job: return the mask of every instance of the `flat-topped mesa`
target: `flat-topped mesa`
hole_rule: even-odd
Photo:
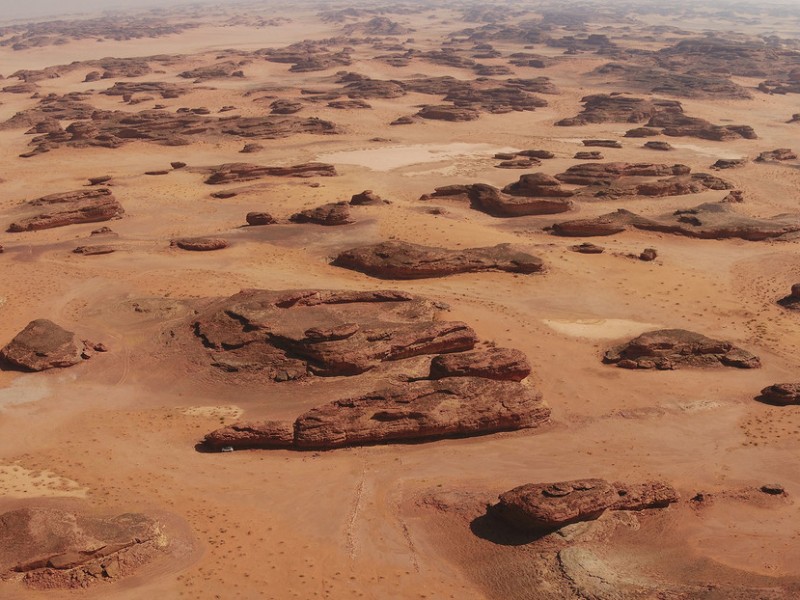
[[[333,265],[362,272],[374,277],[386,279],[418,279],[445,276],[458,273],[469,273],[485,271],[503,271],[515,273],[533,273],[543,270],[543,263],[541,259],[509,244],[501,244],[497,246],[456,250],[419,245],[406,242],[390,241],[377,244],[354,248],[340,253],[332,263]]]
[[[593,218],[572,220],[554,224],[551,231],[556,235],[577,237],[582,236],[601,236],[610,235],[630,229],[636,229],[681,235],[703,239],[723,239],[738,238],[750,241],[760,241],[770,239],[786,239],[800,232],[800,215],[783,214],[768,218],[755,218],[739,214],[731,206],[729,201],[718,203],[705,203],[689,209],[679,210],[656,217],[645,217],[624,209]]]
[[[602,479],[583,479],[562,482],[527,484],[519,486],[500,495],[499,502],[488,507],[488,513],[500,519],[515,529],[538,534],[545,534],[574,523],[595,520],[609,510],[624,510],[637,511],[655,508],[664,508],[679,500],[680,496],[671,486],[661,482],[648,482],[639,484],[611,483]]]
[[[517,217],[521,216],[555,214],[571,210],[574,205],[572,201],[563,195],[552,197],[558,193],[555,187],[541,186],[539,190],[550,193],[549,197],[533,197],[522,195],[513,195],[507,194],[487,184],[479,184],[445,186],[437,188],[433,194],[423,196],[422,199],[449,197],[468,200],[472,208],[498,218]],[[527,186],[524,184],[514,188],[515,193],[519,193]]]
[[[658,177],[688,175],[691,171],[690,167],[681,164],[635,163],[618,162],[598,163],[583,163],[569,167],[566,171],[555,176],[558,181],[578,185],[595,185],[608,186],[623,177]]]
[[[38,319],[31,322],[4,347],[0,351],[0,359],[18,368],[31,371],[41,371],[53,368],[63,368],[75,365],[82,361],[81,351],[75,341],[74,333],[66,330],[49,320],[45,319]]]
[[[667,370],[685,367],[711,367],[724,366],[742,368],[757,368],[761,366],[759,358],[746,350],[736,347],[730,342],[711,339],[701,334],[681,329],[668,329],[644,333],[626,343],[608,350],[603,357],[603,362],[627,369],[652,369]]]
[[[682,103],[673,100],[653,99],[644,99],[632,97],[618,93],[613,94],[596,94],[583,97],[580,102],[584,104],[583,111],[574,117],[562,119],[554,124],[558,126],[575,126],[600,123],[641,123],[646,121],[661,112],[683,113]]]
[[[25,204],[33,207],[48,206],[47,210],[38,214],[23,218],[10,224],[8,228],[8,232],[22,232],[53,228],[75,224],[101,222],[120,217],[124,214],[124,210],[108,188],[95,188],[49,195],[31,201]]]
[[[500,381],[476,377],[448,377],[443,379],[412,381],[402,385],[376,391],[362,396],[335,401],[315,408],[299,416],[293,424],[269,422],[261,424],[239,424],[215,430],[205,437],[204,444],[211,449],[220,449],[225,446],[317,450],[397,442],[419,442],[451,437],[461,437],[539,427],[549,421],[550,409],[542,402],[540,393],[528,386],[514,381]]]
[[[211,173],[205,181],[206,184],[215,185],[253,180],[265,177],[299,177],[303,178],[321,176],[336,176],[337,173],[333,165],[322,163],[312,162],[286,167],[280,167],[257,165],[249,163],[227,163],[210,168]]]
[[[353,376],[372,370],[384,363],[418,356],[472,350],[477,340],[475,332],[464,323],[437,320],[438,310],[433,302],[401,292],[389,291],[360,292],[303,290],[286,291],[246,290],[229,298],[219,300],[207,306],[190,324],[192,346],[202,345],[212,365],[228,372],[252,373],[278,381],[302,378],[308,375],[331,376]]]

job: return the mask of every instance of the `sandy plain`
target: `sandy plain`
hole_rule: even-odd
[[[302,113],[335,121],[342,134],[267,140],[258,154],[239,155],[243,140],[202,138],[180,148],[135,141],[120,148],[63,148],[22,160],[29,138],[19,129],[0,131],[0,212],[7,222],[21,201],[82,187],[90,176],[109,174],[126,216],[109,224],[118,235],[115,254],[87,257],[70,253],[98,225],[88,224],[35,232],[1,234],[0,341],[8,341],[33,318],[49,318],[87,338],[105,341],[111,351],[69,369],[28,374],[0,370],[0,512],[25,505],[84,506],[97,513],[163,511],[181,519],[185,541],[179,552],[120,581],[80,590],[28,590],[17,581],[0,581],[0,598],[559,598],[527,569],[524,548],[496,545],[473,534],[460,516],[432,511],[419,500],[438,490],[477,491],[489,498],[521,483],[590,477],[669,480],[686,497],[781,482],[790,499],[800,496],[796,457],[800,442],[798,407],[775,408],[752,400],[760,388],[796,378],[800,320],[774,303],[800,278],[800,252],[796,242],[693,239],[634,230],[599,240],[607,252],[589,257],[568,250],[577,241],[541,231],[560,215],[497,219],[443,198],[424,203],[417,198],[438,186],[479,181],[502,187],[522,172],[494,168],[497,149],[547,148],[557,155],[536,171],[563,172],[586,137],[623,139],[624,148],[604,150],[607,159],[634,162],[662,158],[621,136],[628,125],[608,122],[566,130],[552,123],[578,113],[583,95],[619,90],[586,75],[607,60],[587,52],[544,69],[513,67],[517,77],[549,76],[561,91],[535,112],[486,115],[464,124],[435,121],[392,127],[387,124],[431,99],[421,94],[369,101],[373,109],[344,111],[311,104]],[[552,409],[552,426],[536,430],[411,445],[390,445],[321,452],[257,451],[211,454],[194,450],[206,432],[240,418],[289,418],[360,384],[337,381],[258,385],[199,375],[163,350],[161,331],[189,315],[186,300],[235,294],[242,288],[402,289],[449,303],[449,318],[468,322],[483,339],[525,351],[534,367],[531,379]],[[797,582],[800,526],[795,503],[769,507],[725,495],[701,516],[677,513],[659,549],[630,533],[615,548],[628,569],[656,572],[661,581],[680,581],[692,560],[726,582],[748,579],[767,587]],[[280,28],[222,27],[206,21],[200,28],[161,38],[124,42],[84,40],[21,51],[0,48],[1,74],[105,56],[185,55],[165,72],[141,80],[177,81],[176,72],[213,61],[220,49],[252,50],[337,35],[342,24],[321,22],[315,10],[294,10]],[[456,248],[511,242],[525,245],[547,262],[544,274],[481,273],[407,282],[381,281],[327,264],[341,249],[389,239]],[[688,114],[718,122],[748,123],[760,139],[716,142],[677,138],[667,160],[704,171],[715,158],[756,155],[772,148],[797,146],[797,126],[784,123],[797,109],[797,96],[754,94],[750,100],[680,98]],[[764,367],[758,370],[630,372],[600,364],[605,348],[655,326],[684,328],[731,341],[760,355]],[[266,106],[242,95],[266,83],[282,87],[276,95],[295,98],[300,88],[326,85],[337,70],[290,74],[285,64],[260,61],[247,66],[245,79],[207,81],[167,107],[238,105],[240,114],[262,114]],[[239,160],[285,166],[315,160],[336,164],[337,178],[266,180],[248,183],[236,198],[213,199],[200,174],[185,169],[157,177],[143,175],[178,160],[200,167]],[[739,210],[757,216],[797,211],[800,170],[797,164],[754,164],[722,173],[748,198]],[[348,198],[370,188],[393,204],[353,208],[356,224],[335,228],[284,224],[242,229],[245,212],[263,209],[282,219],[301,209]],[[455,10],[439,8],[392,18],[411,28],[417,49],[438,49],[444,35],[467,26]],[[710,191],[690,197],[639,198],[579,203],[577,215],[586,218],[623,207],[649,216],[723,197]],[[464,70],[421,62],[398,68],[373,59],[370,47],[357,46],[349,69],[377,79],[407,79],[416,75],[465,77]],[[87,68],[38,82],[41,95],[107,88],[114,80],[82,83]],[[189,254],[168,247],[173,237],[223,235],[232,245],[221,252]],[[0,122],[36,104],[28,95],[2,93]],[[135,111],[117,98],[93,94],[90,101],[99,108]],[[648,246],[658,248],[658,260],[648,263],[626,258]],[[395,163],[381,161],[386,147],[406,150]],[[150,313],[135,313],[130,304],[151,298]],[[504,55],[521,49],[518,43],[494,42]],[[701,21],[678,26],[699,31],[712,25]],[[432,205],[445,208],[440,216],[426,212]]]

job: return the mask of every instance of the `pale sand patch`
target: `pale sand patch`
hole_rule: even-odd
[[[60,476],[47,470],[39,471],[32,471],[17,465],[0,465],[0,496],[10,498],[57,497],[75,497],[82,498],[86,497],[87,490],[74,481]]]
[[[457,142],[446,144],[420,144],[396,146],[374,149],[363,149],[328,153],[319,155],[316,160],[336,164],[348,164],[361,166],[376,171],[389,171],[403,167],[464,157],[477,158],[488,158],[498,152],[512,152],[516,149],[481,143],[470,143]]]
[[[184,415],[196,417],[207,417],[227,419],[237,419],[243,414],[243,410],[236,406],[229,405],[225,406],[201,406],[189,407],[181,411]]]
[[[51,386],[44,381],[31,376],[27,376],[14,380],[11,385],[0,390],[0,413],[8,407],[37,401],[47,397],[51,392]]]
[[[578,337],[594,339],[611,339],[631,335],[637,335],[660,327],[655,324],[622,319],[580,319],[576,320],[544,319],[543,323],[552,329],[560,333],[574,337]]]
[[[711,147],[707,146],[701,146],[694,144],[679,144],[671,142],[669,143],[675,148],[691,150],[701,155],[725,159],[739,159],[744,158],[745,155],[737,152],[733,152],[720,146]]]

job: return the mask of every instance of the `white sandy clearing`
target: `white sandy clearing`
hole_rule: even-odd
[[[474,144],[470,143],[455,142],[447,144],[422,144],[395,146],[373,149],[365,149],[335,152],[319,155],[316,160],[336,164],[348,164],[362,166],[372,170],[385,172],[407,166],[467,157],[472,158],[490,158],[496,152],[514,152],[514,148],[499,147],[483,143]]]
[[[77,482],[61,477],[49,471],[32,471],[17,465],[0,465],[0,496],[8,498],[61,497],[77,497],[82,498],[86,497],[86,488],[82,488]]]
[[[622,319],[580,319],[576,320],[544,319],[543,323],[557,332],[574,337],[594,339],[611,339],[626,336],[638,335],[647,331],[658,329],[659,325]]]
[[[236,406],[228,405],[226,406],[201,406],[189,407],[182,410],[183,415],[198,417],[228,418],[237,419],[243,414],[243,410]]]

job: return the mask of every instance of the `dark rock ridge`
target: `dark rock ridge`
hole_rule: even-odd
[[[623,209],[594,218],[573,220],[554,224],[552,230],[554,234],[564,236],[605,236],[621,232],[631,228],[652,231],[682,235],[705,239],[716,239],[739,238],[751,241],[786,238],[790,235],[800,231],[800,215],[779,215],[769,218],[755,218],[739,214],[727,202],[702,204],[690,209],[680,210],[657,217],[644,217],[630,211]]]
[[[75,342],[74,333],[66,330],[51,321],[44,319],[38,319],[29,323],[12,341],[0,350],[0,358],[18,368],[31,371],[41,371],[52,368],[65,368],[81,362],[81,353]]]
[[[401,292],[389,291],[359,292],[302,290],[297,291],[246,290],[229,298],[219,300],[209,305],[191,323],[192,345],[201,343],[214,366],[226,371],[260,373],[271,379],[284,381],[312,375],[331,376],[353,376],[372,370],[387,361],[396,361],[415,356],[471,350],[476,342],[475,332],[464,323],[436,321],[437,307],[430,301]]]
[[[84,588],[96,582],[109,582],[130,574],[162,553],[167,545],[160,524],[144,514],[127,513],[112,517],[98,517],[52,508],[35,507],[14,510],[0,514],[0,538],[4,539],[0,552],[0,577],[21,576],[24,583],[30,587],[50,591],[54,588]]]
[[[454,185],[436,188],[434,193],[422,196],[422,200],[445,197],[468,200],[472,208],[499,218],[533,215],[555,214],[568,211],[573,208],[573,202],[565,196],[572,194],[551,184],[539,174],[534,174],[529,178],[524,177],[516,184],[512,184],[515,194],[531,194],[535,191],[542,195],[538,197],[525,195],[513,195],[505,193],[487,184]]]
[[[228,163],[209,168],[210,174],[204,183],[215,185],[247,181],[267,177],[302,177],[333,176],[337,175],[334,165],[322,163],[307,163],[286,167],[280,167],[257,165],[249,163]]]
[[[294,223],[308,223],[326,226],[336,226],[349,224],[354,222],[351,217],[349,205],[347,202],[338,202],[325,204],[314,208],[304,210],[294,214],[290,217],[290,221]]]
[[[406,242],[389,241],[373,245],[359,247],[340,253],[332,263],[333,265],[362,272],[374,277],[389,279],[417,279],[444,276],[459,273],[466,273],[495,270],[517,273],[533,273],[543,270],[542,260],[509,244],[501,244],[497,246],[456,250],[419,245]]]
[[[761,366],[759,358],[747,351],[737,347],[726,341],[715,340],[694,332],[678,329],[668,329],[649,332],[643,334],[626,343],[608,350],[604,355],[603,362],[607,364],[614,364],[621,368],[636,369],[656,369],[665,370],[686,367],[706,367],[725,366],[741,368],[757,368]]]
[[[513,528],[525,531],[544,534],[577,522],[595,520],[608,510],[642,510],[652,508],[663,508],[679,500],[679,494],[670,486],[660,482],[650,482],[639,484],[610,483],[602,479],[583,479],[553,483],[526,484],[515,488],[500,495],[498,503],[489,507],[489,513],[501,519]]]
[[[476,377],[448,377],[443,379],[414,381],[402,386],[379,390],[366,395],[332,402],[313,409],[299,416],[293,424],[269,422],[239,424],[217,430],[205,436],[204,444],[213,450],[229,445],[238,448],[292,448],[304,450],[329,449],[383,443],[411,441],[426,441],[449,437],[459,437],[538,427],[549,420],[549,410],[534,389],[514,381],[501,381]]]
[[[124,214],[124,210],[108,188],[96,188],[92,189],[54,194],[42,197],[26,203],[26,206],[33,207],[48,206],[47,210],[38,214],[23,218],[10,224],[8,228],[9,232],[32,231],[84,223],[101,222],[120,217]]]

